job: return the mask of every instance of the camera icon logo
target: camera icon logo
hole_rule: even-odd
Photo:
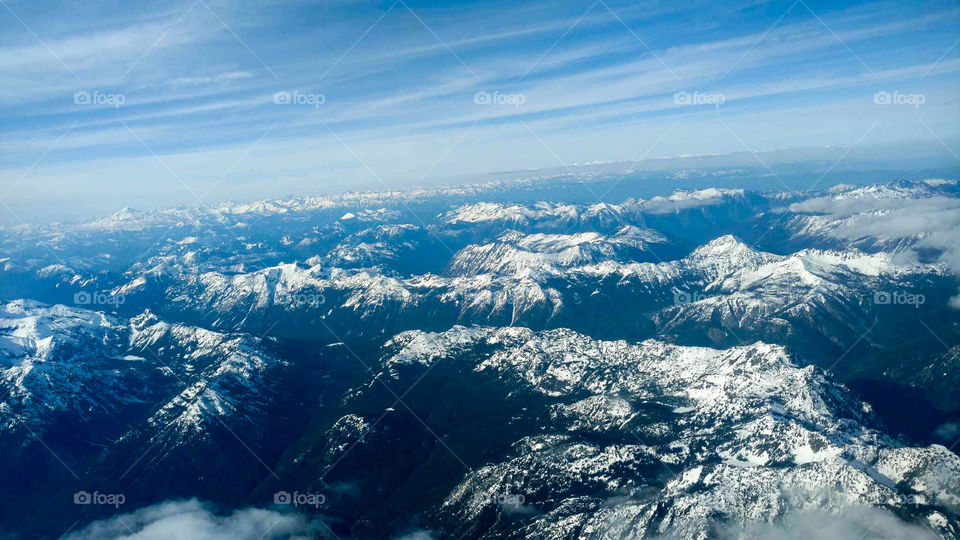
[[[490,93],[485,91],[479,91],[474,94],[473,99],[475,104],[482,105],[487,105],[492,103],[492,98]]]
[[[74,103],[77,105],[89,105],[91,102],[91,93],[82,90],[74,93]]]
[[[874,103],[880,105],[886,105],[892,102],[890,93],[885,91],[879,91],[874,94],[873,99]]]
[[[92,503],[92,498],[89,492],[83,491],[74,492],[73,499],[74,504],[83,505],[88,505]]]
[[[874,295],[874,303],[878,305],[887,305],[891,304],[892,296],[889,292],[876,292]]]
[[[674,291],[674,304],[684,304],[692,302],[692,297],[690,293],[686,291],[676,290],[678,291]]]
[[[690,105],[692,101],[691,94],[685,91],[681,91],[674,93],[674,103],[677,105]]]
[[[291,93],[286,91],[277,91],[273,96],[273,100],[274,104],[282,105],[291,104]]]
[[[292,503],[291,493],[284,491],[279,491],[274,494],[274,504],[278,504],[288,505]]]
[[[73,299],[75,304],[80,305],[88,305],[92,303],[92,297],[90,293],[86,291],[80,291],[75,293]]]

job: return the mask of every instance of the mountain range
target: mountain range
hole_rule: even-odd
[[[9,458],[0,468],[0,533],[12,538],[97,537],[108,523],[144,527],[146,511],[187,500],[221,517],[256,511],[294,520],[305,536],[483,538],[765,537],[813,524],[866,535],[877,522],[896,536],[960,537],[960,359],[960,250],[960,185],[953,180],[924,179],[799,192],[708,188],[613,202],[580,201],[552,185],[551,199],[537,198],[530,185],[425,189],[141,211],[129,209],[88,221],[0,228],[0,446]],[[123,505],[75,504],[75,493],[123,494]],[[288,504],[280,494],[312,494],[314,504]]]

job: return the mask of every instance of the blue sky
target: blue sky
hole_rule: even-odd
[[[476,178],[487,172],[610,160],[799,147],[858,146],[924,141],[947,157],[959,152],[960,3],[954,2],[817,2],[809,0],[758,2],[625,2],[613,0],[544,2],[298,1],[69,2],[2,0],[0,9],[0,212],[5,222],[42,213],[65,216],[119,207],[202,203]],[[876,103],[876,92],[889,92],[894,103]]]

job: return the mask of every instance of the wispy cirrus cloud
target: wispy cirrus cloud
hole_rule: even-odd
[[[303,2],[231,3],[188,1],[165,7],[102,5],[56,12],[25,3],[9,4],[18,17],[0,18],[0,80],[4,81],[0,111],[5,126],[0,154],[0,189],[44,155],[21,187],[83,181],[91,194],[100,193],[137,159],[146,179],[157,154],[172,163],[192,163],[197,155],[238,154],[256,142],[256,148],[230,174],[259,175],[264,183],[318,177],[300,188],[311,191],[331,175],[362,184],[370,180],[369,167],[391,181],[416,180],[424,169],[439,177],[473,167],[476,172],[557,165],[557,157],[567,162],[636,158],[641,141],[658,141],[658,155],[707,153],[776,147],[853,144],[875,119],[887,126],[873,131],[864,144],[926,139],[957,140],[955,91],[960,59],[944,52],[956,39],[957,8],[947,2],[920,9],[883,2],[843,5],[793,2],[671,5],[656,3],[497,3],[469,8],[404,2],[375,6],[342,1],[318,6]],[[879,90],[921,92],[927,99],[922,109],[877,107],[870,98]],[[691,107],[674,102],[675,92],[717,92],[726,98],[723,108]],[[273,95],[281,91],[324,96],[320,108],[274,104]],[[123,95],[123,106],[74,104],[77,90]],[[473,99],[476,92],[523,96],[522,106],[483,105]],[[243,198],[252,181],[225,182],[211,197]],[[342,141],[370,166],[342,166]],[[208,175],[188,166],[174,169],[187,180]],[[717,129],[721,117],[743,141]],[[81,173],[94,167],[102,172],[99,182]],[[37,197],[18,188],[10,197]],[[452,150],[448,146],[469,129],[468,135]]]

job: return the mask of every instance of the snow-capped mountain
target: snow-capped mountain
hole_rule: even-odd
[[[560,274],[560,269],[573,267],[610,260],[619,262],[651,259],[656,256],[646,253],[648,244],[666,241],[657,231],[639,229],[632,226],[625,226],[612,235],[607,236],[594,232],[571,234],[547,234],[539,233],[527,235],[514,231],[505,232],[493,243],[479,245],[473,244],[461,250],[451,259],[446,274],[453,276],[474,276],[484,274]]]
[[[58,305],[48,306],[32,301],[20,300],[0,305],[0,337],[3,348],[7,428],[23,421],[41,427],[51,417],[69,415],[89,419],[91,415],[102,415],[105,419],[162,398],[173,388],[188,386],[162,408],[165,413],[171,414],[166,423],[177,422],[182,433],[202,431],[209,416],[230,415],[237,409],[232,396],[217,390],[221,386],[240,385],[253,392],[263,383],[263,374],[283,362],[259,350],[258,340],[246,335],[230,335],[199,328],[163,322],[148,311],[125,322],[98,312]]]
[[[413,448],[428,444],[426,464],[451,476],[434,477],[433,500],[421,525],[453,536],[575,538],[644,537],[670,533],[689,538],[709,538],[717,528],[741,526],[752,521],[773,521],[794,510],[840,511],[846,507],[864,505],[880,508],[949,536],[960,532],[955,512],[960,488],[960,458],[941,446],[908,448],[877,431],[871,408],[816,368],[796,366],[784,348],[761,343],[724,350],[676,346],[652,340],[637,344],[594,340],[566,329],[537,333],[523,328],[456,327],[443,333],[405,332],[390,340],[384,369],[346,404],[347,413],[291,464],[292,472],[304,479],[303,489],[321,489],[308,479],[320,476],[329,485],[352,477],[360,491],[375,491],[391,501],[408,497],[423,481],[416,470],[386,476],[362,468],[370,454],[402,459],[386,447]],[[406,389],[404,401],[435,430],[436,440],[421,428],[404,429],[404,413],[382,408],[396,401],[384,388]],[[467,433],[484,434],[480,442]],[[363,509],[375,516],[378,507]],[[348,516],[352,509],[335,508]]]
[[[636,232],[621,231],[612,236],[587,233],[566,236],[507,232],[494,243],[468,246],[453,255],[444,275],[389,276],[369,268],[356,270],[287,264],[243,274],[214,272],[192,275],[161,293],[167,303],[157,309],[186,316],[195,323],[226,329],[304,338],[319,334],[372,337],[410,329],[444,329],[456,324],[524,325],[534,328],[574,328],[597,336],[642,339],[656,335],[682,343],[729,346],[753,340],[786,343],[807,362],[827,367],[846,352],[854,362],[862,351],[848,351],[852,346],[874,347],[891,357],[906,343],[887,330],[898,328],[949,333],[949,307],[932,302],[890,315],[890,306],[876,303],[876,294],[906,294],[938,298],[949,297],[955,279],[944,264],[897,261],[888,254],[808,249],[784,256],[758,251],[729,235],[712,240],[681,259],[664,262],[633,262],[656,254],[657,247],[637,238]],[[137,285],[121,288],[131,304],[139,302]],[[888,361],[867,377],[882,380]],[[610,312],[622,314],[626,318],[609,319]]]
[[[65,486],[85,490],[113,476],[115,481],[141,479],[143,492],[183,482],[182,477],[171,482],[166,473],[173,467],[188,475],[184,459],[224,439],[223,428],[242,433],[249,442],[265,448],[263,425],[271,421],[270,414],[285,361],[266,351],[260,340],[248,335],[224,333],[162,321],[149,312],[125,320],[88,310],[23,300],[0,304],[0,353],[3,359],[0,416],[4,429],[0,444],[9,459],[2,468],[4,477],[29,475],[37,490],[24,495],[18,485],[6,483],[0,495],[9,502],[2,513],[5,523],[20,514],[40,518],[50,507],[52,496]],[[203,463],[198,469],[214,475],[213,463]],[[83,508],[71,508],[71,516]]]
[[[280,492],[324,494],[324,505],[293,508],[343,538],[383,538],[412,532],[443,537],[753,537],[800,520],[873,520],[943,537],[960,535],[960,464],[952,446],[960,433],[958,342],[957,183],[945,179],[836,187],[815,193],[708,188],[602,202],[582,198],[583,182],[525,183],[302,198],[147,211],[127,210],[79,223],[0,229],[0,448],[11,458],[0,469],[0,535],[55,538],[72,525],[167,501],[195,497],[224,510],[271,507]],[[70,504],[73,492],[123,492],[129,504],[124,508]]]

